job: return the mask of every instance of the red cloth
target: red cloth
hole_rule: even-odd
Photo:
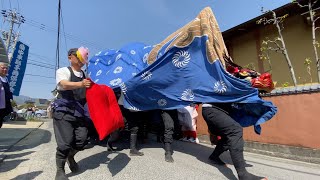
[[[122,114],[115,95],[112,89],[105,85],[99,85],[92,82],[92,86],[86,90],[86,97],[90,116],[99,135],[99,139],[102,140],[108,135],[117,129],[124,127],[124,122]]]
[[[197,138],[197,134],[196,131],[182,131],[183,137],[189,137],[190,138],[191,137],[195,139]]]

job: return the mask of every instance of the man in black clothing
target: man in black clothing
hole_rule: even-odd
[[[202,104],[202,113],[203,117],[207,124],[210,131],[216,135],[221,136],[221,140],[219,140],[217,145],[213,152],[208,158],[215,164],[220,165],[226,165],[219,157],[223,152],[229,150],[230,152],[231,158],[236,169],[238,174],[239,180],[256,180],[267,179],[265,178],[256,176],[248,172],[245,168],[246,164],[243,153],[244,149],[243,130],[242,126],[238,123],[230,116],[229,112],[231,112],[231,103],[226,103],[221,104],[215,103],[217,104]]]
[[[54,131],[57,144],[56,161],[57,170],[55,180],[63,180],[68,179],[66,176],[64,167],[66,162],[67,162],[72,172],[78,171],[78,166],[74,159],[74,155],[79,151],[83,149],[87,142],[87,124],[85,118],[84,106],[86,102],[85,95],[85,89],[91,87],[91,81],[86,79],[84,73],[81,69],[86,63],[88,56],[88,49],[81,47],[79,48],[73,48],[68,51],[68,56],[71,66],[58,69],[56,73],[56,79],[58,94],[57,98],[53,104],[53,119]]]
[[[163,141],[164,143],[165,157],[165,161],[170,163],[174,162],[174,160],[172,156],[173,152],[172,146],[174,130],[174,122],[173,118],[176,112],[176,110],[161,110],[161,115],[164,125],[164,137]]]

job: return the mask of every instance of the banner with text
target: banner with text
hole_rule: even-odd
[[[19,41],[18,41],[15,48],[10,64],[10,66],[8,74],[8,78],[10,86],[10,89],[14,96],[19,96],[23,78],[25,73],[28,56],[29,48],[28,46]]]

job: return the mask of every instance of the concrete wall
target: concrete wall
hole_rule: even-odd
[[[311,148],[320,149],[320,93],[311,93],[309,94],[305,94],[287,95],[267,97],[263,98],[274,103],[278,108],[278,113],[269,121],[263,124],[262,125],[262,134],[260,135],[255,134],[253,127],[244,128],[244,139],[247,141],[253,141],[257,142],[266,143],[286,145]],[[201,108],[199,114],[197,125],[197,131],[199,135],[208,134],[207,126],[201,115]]]

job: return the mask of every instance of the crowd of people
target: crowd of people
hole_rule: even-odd
[[[130,134],[130,156],[144,156],[143,152],[139,151],[137,144],[139,129],[143,131],[145,116],[160,116],[163,127],[157,134],[161,143],[162,141],[165,152],[164,156],[165,162],[174,163],[172,146],[176,120],[177,118],[182,126],[181,130],[182,134],[181,139],[185,141],[198,142],[196,130],[196,126],[197,108],[202,106],[202,114],[208,125],[209,131],[213,132],[221,137],[215,149],[209,157],[213,164],[225,166],[226,164],[218,157],[225,151],[230,151],[231,157],[238,174],[240,180],[264,179],[266,178],[256,176],[246,171],[246,165],[243,154],[243,147],[244,145],[242,127],[228,114],[230,104],[226,103],[214,104],[204,104],[200,103],[177,110],[168,110],[158,109],[146,112],[142,111],[136,111],[125,109],[123,105],[123,95],[118,93],[118,103],[122,112],[124,119],[127,123]],[[73,48],[68,51],[69,67],[64,67],[57,70],[56,75],[57,90],[58,90],[57,98],[53,104],[53,117],[54,131],[57,143],[56,160],[57,171],[55,179],[60,180],[68,179],[65,173],[65,164],[67,163],[72,172],[77,172],[79,168],[74,158],[77,152],[82,151],[87,144],[88,134],[88,122],[84,111],[83,110],[86,103],[86,88],[90,88],[92,83],[81,68],[87,63],[88,55],[88,49],[81,47],[79,48]]]
[[[243,148],[244,144],[243,137],[242,126],[233,119],[229,114],[230,108],[230,103],[199,103],[173,110],[167,110],[159,109],[148,111],[135,111],[124,108],[123,103],[123,94],[115,92],[117,96],[118,103],[130,134],[130,156],[144,156],[143,152],[139,151],[138,142],[139,133],[145,135],[150,127],[149,118],[157,119],[157,133],[158,141],[163,143],[165,162],[174,163],[172,145],[174,137],[184,141],[199,143],[196,130],[196,121],[198,114],[197,108],[202,107],[202,115],[208,126],[210,132],[221,137],[209,158],[214,164],[223,166],[227,165],[219,157],[224,151],[229,151],[233,162],[238,174],[239,179],[243,180],[264,179],[266,178],[256,176],[250,173],[245,169],[246,165],[243,154]],[[99,141],[97,133],[93,124],[88,121],[84,111],[86,103],[86,88],[90,88],[92,83],[81,68],[87,63],[88,55],[88,49],[82,47],[78,48],[73,48],[68,51],[69,67],[64,67],[57,70],[56,75],[56,79],[58,94],[57,98],[54,102],[52,108],[47,111],[52,111],[55,137],[57,143],[56,160],[57,171],[55,179],[59,180],[68,179],[65,173],[65,164],[67,163],[72,172],[77,172],[79,168],[74,158],[77,152],[84,150],[89,138]],[[0,65],[0,122],[0,127],[2,126],[3,118],[8,115],[13,111],[11,104],[12,96],[6,76],[8,71],[8,64],[1,62]],[[27,119],[35,116],[35,107],[29,107],[27,110]],[[112,144],[107,142],[108,150],[114,150]]]
[[[139,133],[144,137],[151,127],[149,120],[154,119],[158,128],[156,132],[158,141],[163,143],[165,162],[174,163],[172,145],[174,138],[195,143],[199,143],[196,130],[196,121],[198,114],[197,108],[202,108],[202,115],[208,126],[210,132],[221,137],[209,158],[213,164],[224,166],[227,164],[218,157],[225,151],[229,151],[233,162],[238,174],[239,179],[243,180],[264,179],[266,178],[256,176],[250,173],[246,170],[246,165],[243,154],[244,143],[243,138],[242,126],[233,119],[229,114],[230,108],[230,103],[199,103],[173,110],[167,110],[159,109],[148,111],[135,111],[124,108],[123,103],[123,94],[115,92],[117,96],[118,103],[130,134],[130,156],[144,156],[143,152],[139,151],[138,142]],[[68,179],[65,173],[65,164],[67,163],[72,172],[77,172],[79,168],[74,158],[77,152],[84,150],[90,138],[99,141],[97,132],[92,122],[87,120],[89,118],[84,111],[86,103],[86,88],[90,88],[92,83],[81,68],[87,63],[88,55],[88,49],[81,47],[79,48],[73,48],[68,51],[68,58],[71,66],[58,69],[56,73],[56,80],[58,93],[57,98],[52,105],[52,113],[55,135],[57,144],[56,159],[57,170],[55,179],[59,180]],[[0,65],[0,101],[0,127],[2,126],[3,118],[13,111],[11,104],[12,96],[6,76],[8,71],[8,64],[1,62]],[[29,107],[27,110],[27,118],[35,115],[35,107]],[[114,150],[111,143],[107,142],[108,150]]]

